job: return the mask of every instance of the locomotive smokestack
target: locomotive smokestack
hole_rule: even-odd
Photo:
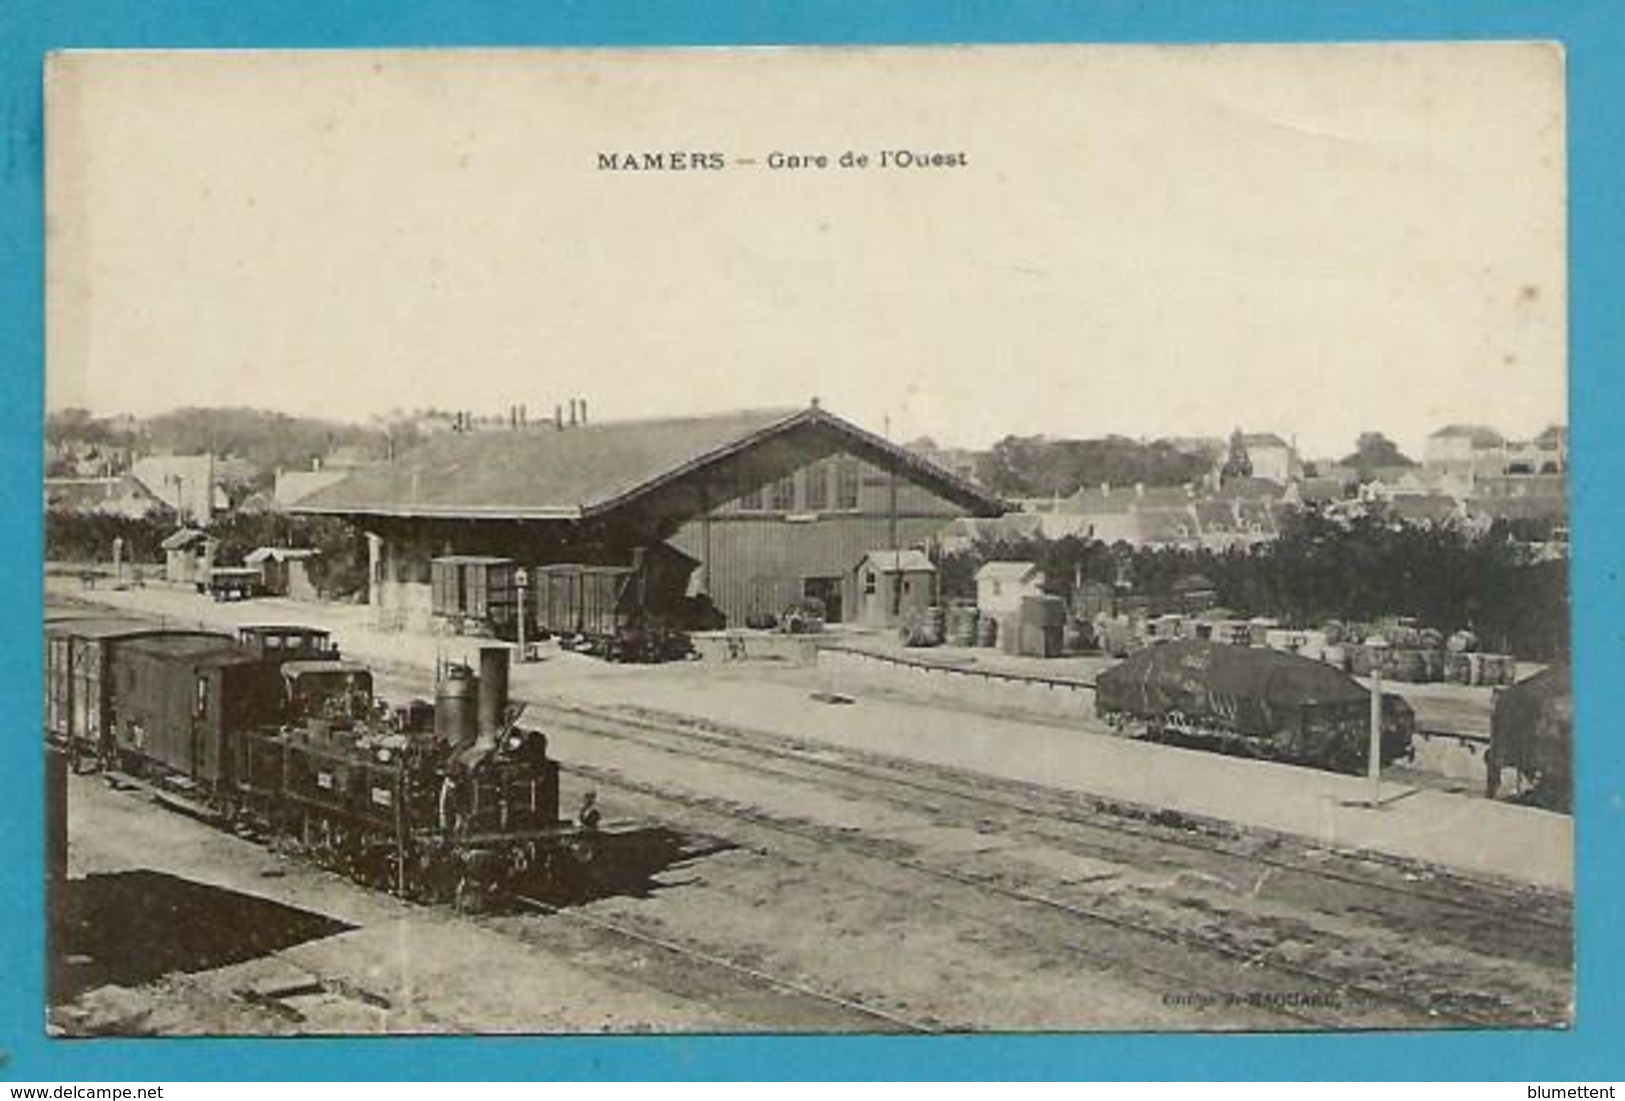
[[[480,649],[480,668],[477,730],[479,744],[492,746],[501,729],[508,705],[509,659],[509,647],[505,646],[485,646]]]

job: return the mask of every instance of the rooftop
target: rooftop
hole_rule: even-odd
[[[1483,449],[1499,447],[1505,442],[1501,434],[1489,426],[1478,424],[1457,423],[1444,426],[1429,435],[1431,439],[1465,438],[1471,440],[1473,447]]]
[[[291,506],[293,512],[465,518],[526,518],[575,520],[602,514],[707,467],[787,436],[812,434],[825,452],[839,447],[886,464],[976,514],[998,515],[1004,504],[967,481],[814,405],[809,408],[747,411],[714,415],[601,423],[560,429],[550,423],[508,431],[441,434],[388,465],[359,469],[339,483],[321,488]]]

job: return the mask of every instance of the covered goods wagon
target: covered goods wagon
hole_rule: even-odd
[[[1504,768],[1516,769],[1522,788],[1521,799],[1532,804],[1567,813],[1572,805],[1573,696],[1570,665],[1560,662],[1499,693],[1491,721],[1491,745],[1487,755],[1487,792],[1491,798],[1498,794]]]
[[[1359,772],[1366,764],[1370,735],[1370,693],[1347,676],[1319,662],[1288,653],[1184,639],[1143,650],[1096,677],[1096,713],[1116,726],[1152,740],[1204,746],[1342,771]],[[1409,755],[1415,723],[1411,707],[1396,695],[1383,696],[1381,753],[1384,763]]]

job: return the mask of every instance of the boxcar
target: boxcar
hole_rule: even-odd
[[[112,720],[112,672],[114,656],[126,644],[164,634],[175,634],[152,622],[131,618],[102,616],[61,619],[45,624],[46,713],[44,730],[49,740],[67,748],[74,758],[83,753],[98,754],[111,748]],[[217,645],[229,641],[227,636],[206,632],[184,632],[186,637],[210,638]]]
[[[1499,693],[1492,716],[1491,745],[1486,758],[1487,792],[1491,798],[1498,794],[1502,768],[1515,768],[1526,789],[1519,794],[1523,801],[1567,814],[1572,804],[1573,691],[1569,664],[1560,662]]]
[[[552,635],[613,637],[619,629],[628,624],[638,611],[637,582],[636,574],[632,567],[562,564],[539,566],[533,572],[537,625]]]
[[[1278,651],[1190,640],[1171,642],[1142,651],[1096,677],[1096,713],[1119,727],[1132,727],[1148,739],[1203,746],[1341,771],[1358,772],[1365,766],[1370,734],[1370,692],[1356,681],[1322,663]],[[1384,695],[1380,756],[1385,763],[1410,754],[1415,714],[1398,696]]]
[[[507,558],[471,555],[453,555],[432,559],[431,564],[431,610],[434,615],[460,633],[490,633],[502,638],[512,638],[517,632],[518,600],[514,561]]]
[[[227,786],[234,781],[235,746],[241,734],[278,714],[280,691],[276,665],[265,661],[226,636],[168,634],[126,642],[118,653],[112,687],[113,734],[120,760],[138,770],[153,766],[212,789]]]

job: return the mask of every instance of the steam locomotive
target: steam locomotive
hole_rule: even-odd
[[[1370,693],[1360,683],[1320,662],[1276,651],[1201,641],[1175,641],[1138,652],[1096,678],[1096,713],[1116,728],[1152,740],[1312,766],[1333,771],[1357,773],[1366,768],[1370,736]],[[1409,704],[1397,695],[1384,694],[1381,707],[1381,757],[1383,764],[1411,755],[1416,720]]]
[[[342,657],[327,632],[308,627],[244,626],[235,637],[207,631],[162,629],[141,621],[101,619],[47,623],[47,738],[65,750],[78,768],[97,767],[151,780],[228,827],[290,845],[359,881],[415,899],[478,907],[504,892],[579,876],[592,864],[597,810],[572,823],[560,820],[559,764],[549,756],[544,734],[518,726],[519,709],[508,702],[508,647],[483,646],[478,668],[452,663],[437,669],[436,699],[394,707],[374,697],[371,670]]]

